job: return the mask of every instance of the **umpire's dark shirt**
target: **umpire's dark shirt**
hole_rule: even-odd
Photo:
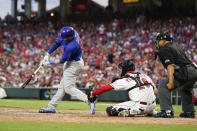
[[[175,45],[170,42],[165,45],[161,47],[160,48],[158,52],[159,57],[161,62],[166,69],[168,68],[166,67],[170,64],[174,64],[180,67],[182,67],[188,64],[191,64],[192,63],[187,57],[184,52]]]

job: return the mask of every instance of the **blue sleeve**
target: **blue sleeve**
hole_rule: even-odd
[[[53,43],[49,50],[48,51],[49,55],[50,54],[54,51],[59,47],[56,43]]]
[[[54,42],[48,51],[49,55],[50,54],[54,51],[61,45],[62,41],[63,40],[57,39],[56,38],[55,44]]]
[[[70,50],[65,50],[61,58],[60,59],[60,63],[65,63],[63,62],[68,61],[71,55],[72,51]]]

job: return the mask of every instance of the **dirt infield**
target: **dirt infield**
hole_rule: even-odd
[[[14,108],[0,107],[0,121],[11,121],[32,122],[45,122],[66,123],[71,123],[92,124],[133,124],[154,125],[197,125],[197,118],[195,119],[186,119],[175,117],[177,118],[170,119],[146,117],[141,116],[135,117],[125,117],[127,118],[119,117],[108,117],[104,111],[96,111],[96,115],[90,115],[90,111],[70,110],[58,110],[57,113],[51,114],[42,113],[38,113],[38,109],[30,109]]]

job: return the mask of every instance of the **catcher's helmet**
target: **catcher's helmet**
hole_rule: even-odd
[[[168,33],[166,32],[160,32],[162,33],[157,33],[154,40],[155,46],[158,50],[159,48],[159,41],[162,40],[171,41],[172,39]]]
[[[131,71],[135,71],[135,65],[133,60],[131,59],[127,60],[123,60],[118,66],[121,70],[122,68],[122,72],[121,76],[124,76],[126,72]]]
[[[75,33],[73,28],[68,26],[65,26],[67,27],[63,27],[60,31],[59,36],[62,40],[63,39],[74,36],[74,32]]]

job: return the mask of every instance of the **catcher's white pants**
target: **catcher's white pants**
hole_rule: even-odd
[[[60,87],[58,89],[56,93],[52,98],[52,99],[49,103],[47,108],[51,109],[55,109],[58,104],[63,98],[65,94],[66,93],[77,98],[78,99],[87,103],[88,103],[88,100],[87,95],[78,89],[77,89],[75,85],[76,81],[76,79],[78,75],[84,66],[84,62],[82,58],[78,61],[71,61],[65,62],[64,67],[63,65],[63,70],[64,70],[62,79],[60,83]]]
[[[131,101],[127,101],[119,104],[114,105],[113,108],[114,110],[115,108],[117,112],[119,112],[118,109],[123,108],[121,109],[129,110],[131,115],[139,115],[150,114],[154,114],[154,110],[156,107],[156,102],[146,103],[145,105],[145,102],[137,102]]]

